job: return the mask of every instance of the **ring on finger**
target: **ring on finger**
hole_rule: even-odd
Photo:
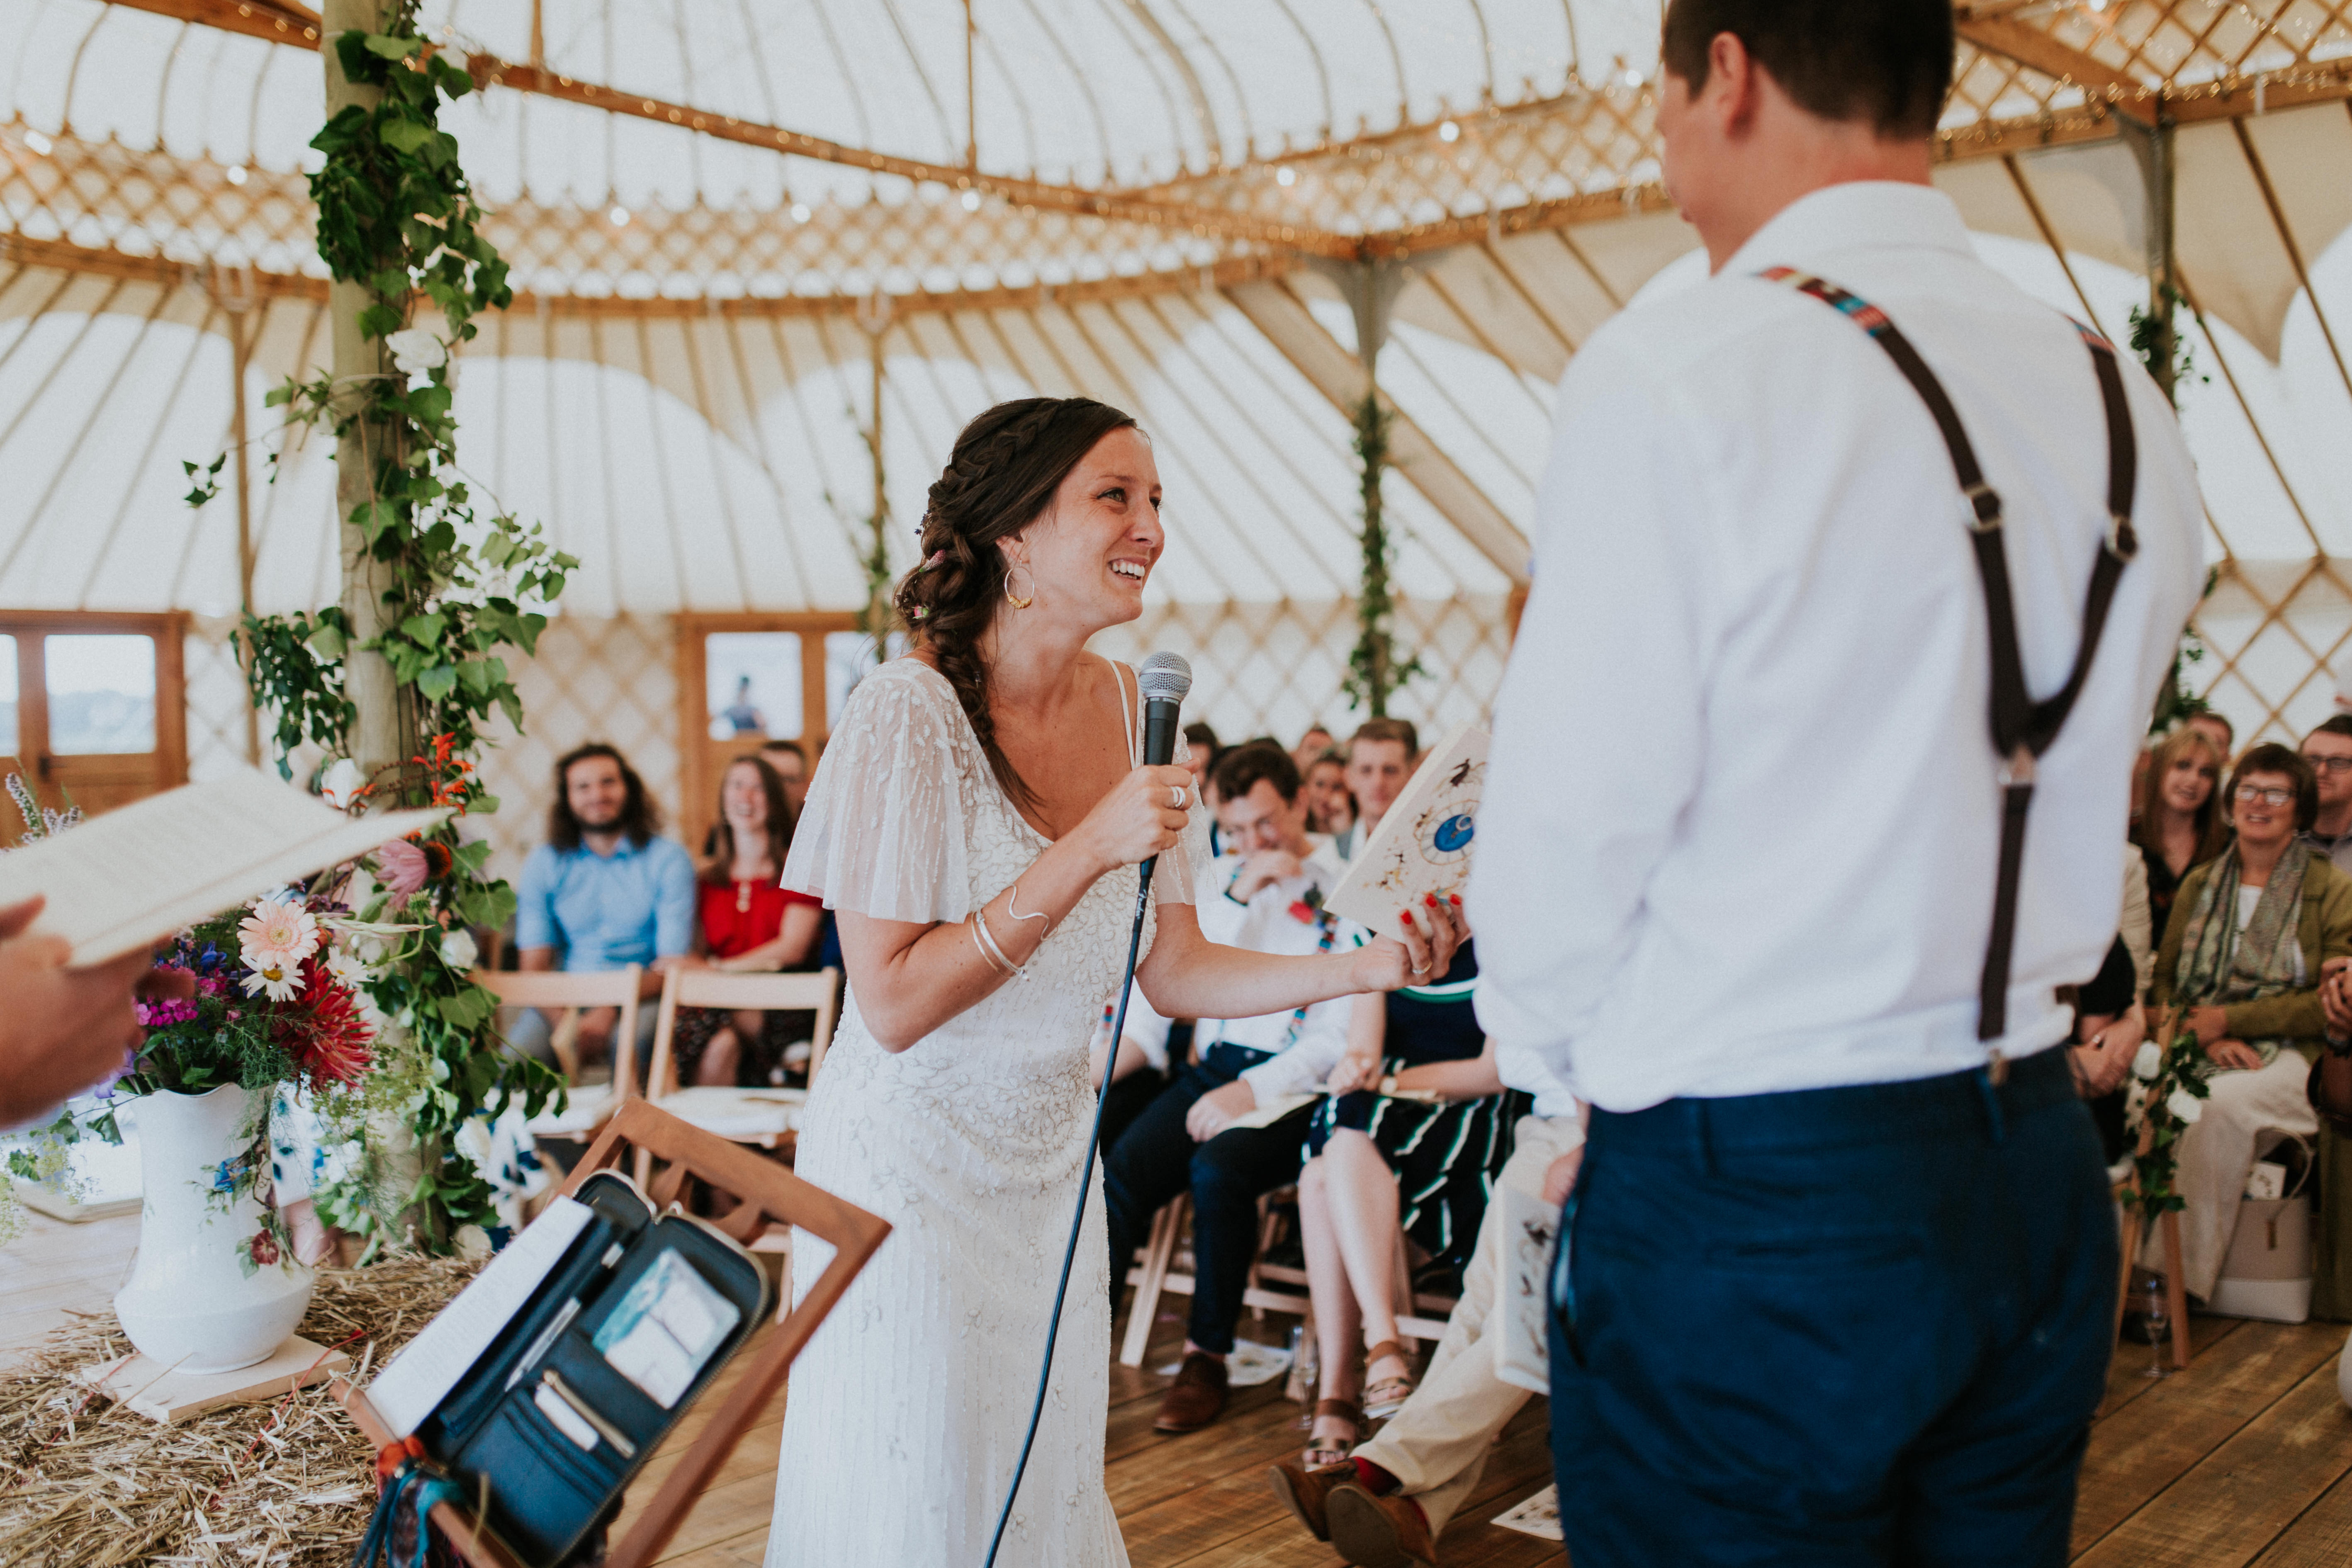
[[[1188,793],[1183,786],[1171,785],[1171,808],[1181,810],[1184,808]]]

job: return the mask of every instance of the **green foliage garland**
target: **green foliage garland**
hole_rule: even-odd
[[[505,511],[479,517],[456,458],[450,350],[476,335],[475,314],[510,302],[506,265],[478,226],[481,215],[437,110],[474,89],[467,71],[428,47],[416,25],[417,0],[403,0],[382,35],[350,30],[331,41],[347,79],[381,91],[373,106],[348,105],[311,142],[326,161],[311,180],[320,254],[337,280],[363,286],[362,332],[383,343],[395,369],[353,381],[290,382],[268,395],[291,426],[327,425],[340,442],[357,432],[366,463],[365,497],[346,518],[386,572],[382,636],[363,646],[389,661],[423,748],[363,784],[374,804],[453,805],[460,814],[497,809],[472,773],[493,710],[520,728],[522,709],[501,650],[530,652],[574,561]],[[471,927],[502,928],[515,909],[512,889],[482,874],[488,846],[460,841],[453,820],[421,839],[430,875],[398,917],[425,928],[393,953],[367,994],[391,1026],[378,1060],[378,1114],[347,1178],[318,1191],[321,1217],[379,1244],[410,1231],[428,1251],[448,1250],[461,1226],[496,1223],[489,1186],[456,1142],[467,1120],[519,1101],[535,1114],[562,1087],[549,1069],[500,1050],[492,994],[471,980]],[[354,629],[339,606],[304,616],[245,616],[239,637],[257,704],[275,712],[280,773],[292,776],[285,753],[306,742],[342,754],[358,715],[343,682]],[[443,333],[409,324],[418,295],[439,310]],[[378,893],[361,918],[383,919],[391,899]],[[404,1125],[408,1152],[384,1137],[388,1123]]]
[[[1417,654],[1400,658],[1393,627],[1394,603],[1390,585],[1396,548],[1385,526],[1381,479],[1389,462],[1389,435],[1394,416],[1382,406],[1377,389],[1368,389],[1353,414],[1353,447],[1360,466],[1361,535],[1361,574],[1357,606],[1359,635],[1341,689],[1352,707],[1365,707],[1372,717],[1386,717],[1389,697],[1407,681],[1424,672]]]

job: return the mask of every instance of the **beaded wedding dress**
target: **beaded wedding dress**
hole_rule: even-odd
[[[1094,1104],[1087,1050],[1102,1005],[1119,985],[1138,877],[1130,867],[1099,879],[1015,978],[901,1054],[884,1051],[866,1027],[854,988],[805,1109],[795,1166],[802,1178],[888,1221],[894,1229],[794,1364],[790,1381],[766,1568],[981,1568],[1028,1420]],[[925,663],[902,658],[869,675],[856,690],[819,767],[790,849],[783,884],[823,896],[828,906],[904,921],[959,921],[1013,881],[1048,846],[1003,795],[950,685]],[[1103,1483],[1110,1327],[1099,1173],[1091,1190],[1040,1430],[999,1559],[1002,1568],[1123,1568],[1129,1560]],[[1186,900],[1206,842],[1199,809],[1182,847],[1154,877],[1154,901]],[[803,1231],[794,1236],[794,1291],[804,1293],[831,1258],[831,1248]],[[1120,669],[1123,705],[1133,677]]]

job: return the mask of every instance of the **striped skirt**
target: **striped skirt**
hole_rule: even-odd
[[[1495,1181],[1510,1155],[1516,1122],[1532,1108],[1531,1096],[1515,1090],[1448,1105],[1387,1097],[1367,1090],[1325,1100],[1317,1108],[1307,1129],[1307,1156],[1318,1156],[1333,1130],[1348,1127],[1367,1133],[1399,1181],[1400,1217],[1408,1237],[1434,1261],[1457,1269],[1468,1261]],[[1416,1064],[1399,1057],[1383,1063],[1384,1075]]]

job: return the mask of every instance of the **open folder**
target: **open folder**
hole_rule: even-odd
[[[404,810],[352,817],[257,770],[242,770],[224,778],[182,787],[131,804],[0,858],[0,908],[41,893],[47,901],[33,930],[62,936],[71,942],[77,968],[108,962],[303,875],[353,858],[443,821],[446,809]]]

